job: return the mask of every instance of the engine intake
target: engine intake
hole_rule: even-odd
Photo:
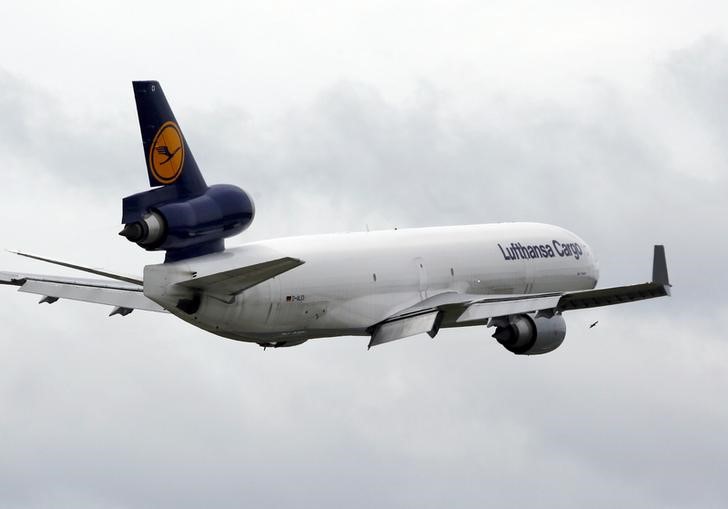
[[[565,338],[566,326],[563,316],[558,314],[549,318],[542,316],[533,316],[524,314],[510,317],[503,323],[497,325],[496,330],[493,336],[498,342],[511,352],[518,355],[532,355],[548,353],[559,347]]]

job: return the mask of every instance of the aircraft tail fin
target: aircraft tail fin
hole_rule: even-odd
[[[248,194],[238,187],[222,184],[208,187],[192,154],[159,83],[155,81],[134,81],[133,85],[149,180],[152,189],[125,197],[122,204],[122,222],[125,226],[119,234],[145,249],[166,251],[165,262],[172,262],[225,250],[224,239],[240,233],[253,221],[254,205]]]
[[[208,188],[158,81],[134,81],[133,86],[145,156],[150,186],[175,186],[178,196],[195,196],[203,194]]]

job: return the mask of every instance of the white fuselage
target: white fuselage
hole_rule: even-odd
[[[318,337],[370,334],[372,326],[392,315],[437,294],[448,292],[482,295],[523,294],[590,289],[596,285],[598,277],[597,262],[589,246],[576,235],[560,227],[534,223],[505,223],[291,237],[255,242],[221,252],[173,263],[147,266],[144,273],[144,294],[179,317],[205,330],[236,340],[259,342],[292,342]],[[192,273],[199,277],[282,257],[301,259],[305,264],[246,290],[230,301],[203,293],[198,311],[189,315],[176,307],[180,298],[189,298],[189,291],[174,284],[189,279]],[[444,323],[443,327],[456,325]]]

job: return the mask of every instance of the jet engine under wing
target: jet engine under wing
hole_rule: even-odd
[[[41,302],[54,302],[59,299],[66,299],[110,305],[115,307],[112,313],[125,315],[135,309],[159,312],[166,312],[164,309],[144,296],[142,287],[135,284],[117,281],[94,279],[83,279],[20,273],[0,272],[0,284],[12,285],[17,286],[20,292],[32,293],[44,296]]]
[[[465,294],[449,291],[431,297],[393,315],[372,328],[373,332],[369,347],[424,332],[428,332],[433,338],[437,333],[441,322],[453,322],[459,325],[475,325],[496,317],[537,312],[553,315],[565,311],[624,303],[670,295],[670,286],[665,256],[664,246],[656,245],[654,249],[652,281],[647,283],[599,289],[565,292],[554,292],[538,294],[504,295],[490,295],[485,298],[481,295]]]

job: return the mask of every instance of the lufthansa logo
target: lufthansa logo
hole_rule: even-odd
[[[173,183],[178,179],[183,167],[184,161],[184,145],[181,133],[177,125],[173,121],[168,121],[163,124],[157,132],[151,145],[149,156],[149,166],[156,180],[163,184],[169,184]]]

